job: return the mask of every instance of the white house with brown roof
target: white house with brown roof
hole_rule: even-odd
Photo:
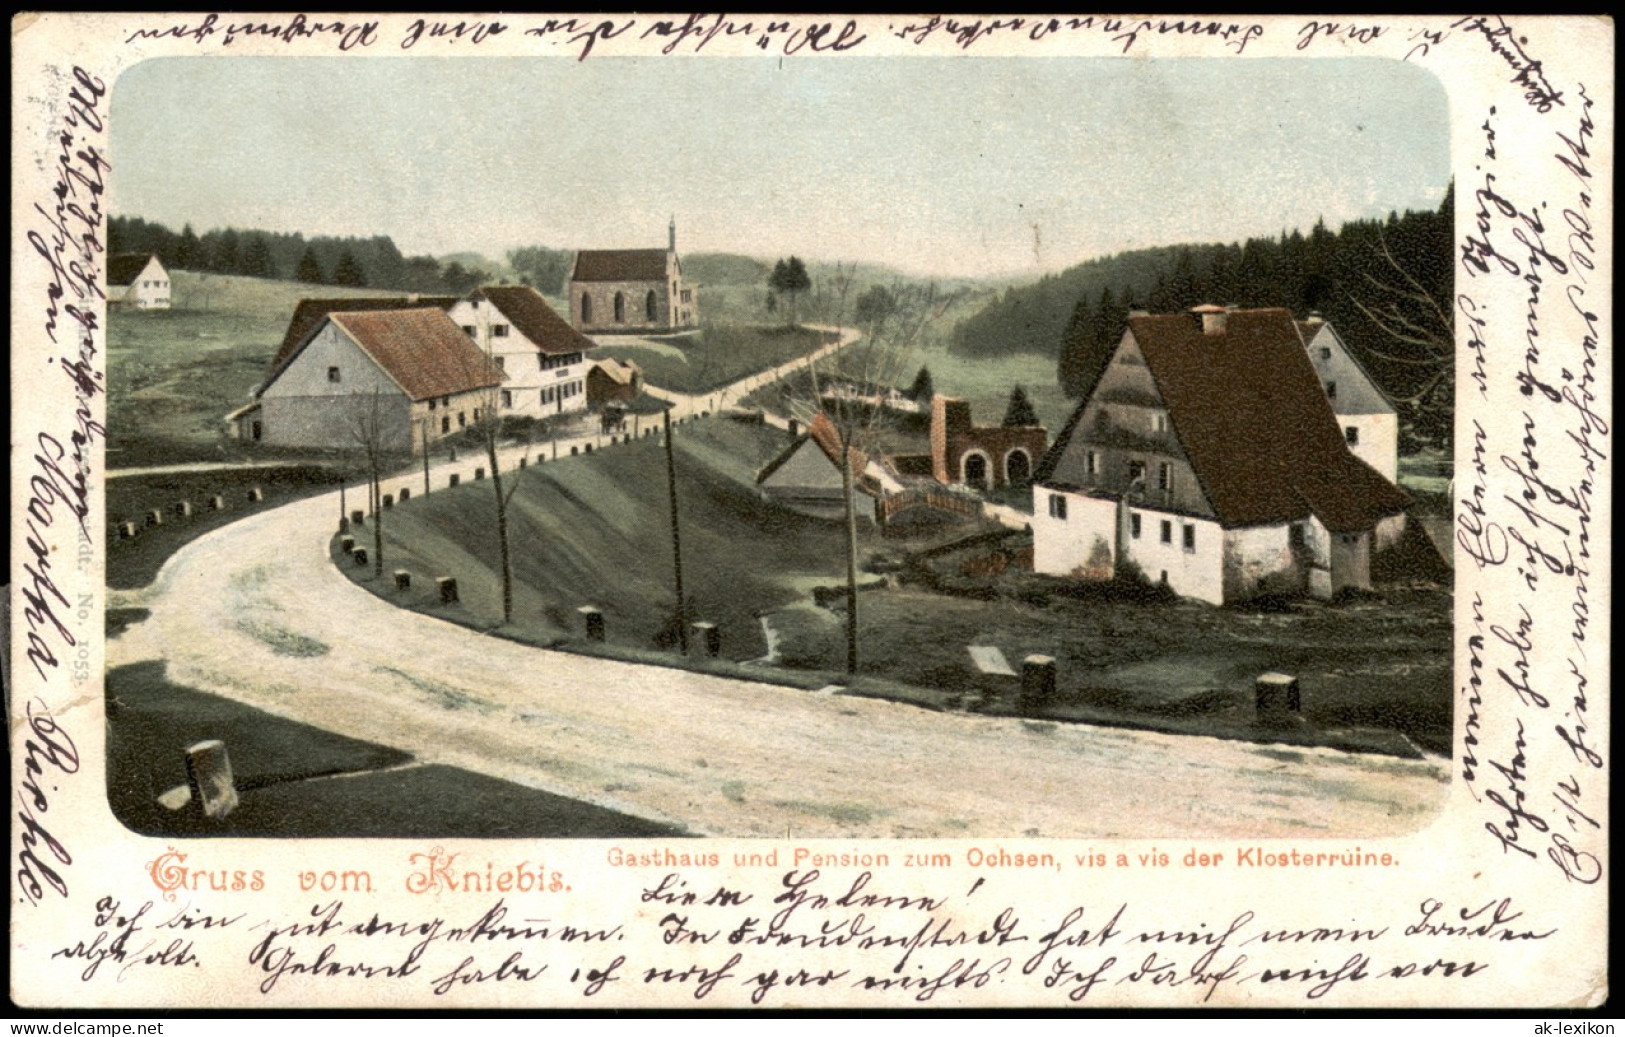
[[[1165,581],[1180,595],[1219,604],[1275,593],[1328,597],[1345,587],[1368,588],[1372,553],[1397,542],[1404,528],[1406,497],[1387,477],[1353,453],[1291,314],[1279,309],[1227,311],[1210,305],[1186,314],[1133,315],[1098,384],[1073,414],[1034,474],[1034,569],[1046,573],[1107,580],[1130,560],[1152,581]]]
[[[141,310],[170,308],[171,302],[171,280],[168,272],[154,253],[116,254],[107,263],[107,299],[109,306]]]
[[[1391,482],[1397,481],[1398,429],[1397,410],[1365,368],[1342,341],[1331,324],[1323,320],[1318,313],[1311,313],[1307,320],[1298,322],[1296,326],[1350,450]]]
[[[675,221],[669,225],[668,249],[581,250],[576,253],[569,278],[570,323],[585,334],[658,334],[690,329],[698,326],[698,309],[694,289],[684,283],[676,245]]]
[[[244,439],[280,446],[347,449],[360,445],[359,423],[377,414],[385,450],[407,454],[478,421],[503,384],[502,373],[438,306],[395,310],[328,312],[271,370],[252,403],[228,416]]]
[[[456,302],[448,311],[451,318],[505,377],[497,401],[504,415],[538,417],[583,412],[588,406],[586,352],[596,345],[565,321],[534,288],[527,286],[487,286]]]

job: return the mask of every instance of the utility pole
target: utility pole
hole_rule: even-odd
[[[429,419],[425,418],[422,423],[421,431],[424,485],[424,493],[426,497],[431,491],[429,441]]]
[[[673,551],[674,575],[677,604],[677,619],[680,649],[686,656],[689,650],[686,605],[683,585],[677,488],[670,411],[668,407],[663,413]]]

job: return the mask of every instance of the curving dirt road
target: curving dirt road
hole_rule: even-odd
[[[151,587],[109,593],[109,607],[143,607],[152,615],[108,642],[108,666],[162,658],[173,681],[340,733],[408,751],[424,762],[454,765],[710,835],[755,836],[1092,837],[1378,835],[1411,831],[1429,822],[1449,791],[1445,764],[1119,730],[930,712],[901,704],[808,692],[528,648],[394,607],[350,582],[328,559],[336,500],[328,494],[255,515],[197,539],[169,560]],[[421,488],[421,473],[407,472],[384,486]],[[476,462],[437,466],[435,485]],[[682,400],[685,414],[710,402],[708,397]]]

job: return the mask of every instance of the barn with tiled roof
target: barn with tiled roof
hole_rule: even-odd
[[[430,306],[410,309],[339,311],[326,314],[273,369],[250,405],[230,415],[243,438],[279,446],[354,450],[374,425],[385,450],[406,455],[491,415],[504,375],[440,307]]]
[[[1304,593],[1324,598],[1346,587],[1369,588],[1371,554],[1399,541],[1408,497],[1352,451],[1291,314],[1281,309],[1231,310],[1208,305],[1186,314],[1132,315],[1101,379],[1068,421],[1035,473],[1034,517],[1035,567],[1044,572],[1108,579],[1130,561],[1152,581],[1165,581],[1181,595],[1219,603],[1273,593]]]

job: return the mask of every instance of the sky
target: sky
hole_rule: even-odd
[[[680,251],[871,262],[932,276],[1011,276],[1055,271],[1100,255],[1159,244],[1229,241],[1439,205],[1450,178],[1445,90],[1425,70],[1393,60],[1004,58],[840,59],[381,59],[161,58],[133,66],[115,84],[112,112],[112,212],[202,231],[219,226],[338,235],[389,234],[407,255],[475,251],[495,259],[522,244],[573,248],[664,247],[669,217],[677,221]]]

